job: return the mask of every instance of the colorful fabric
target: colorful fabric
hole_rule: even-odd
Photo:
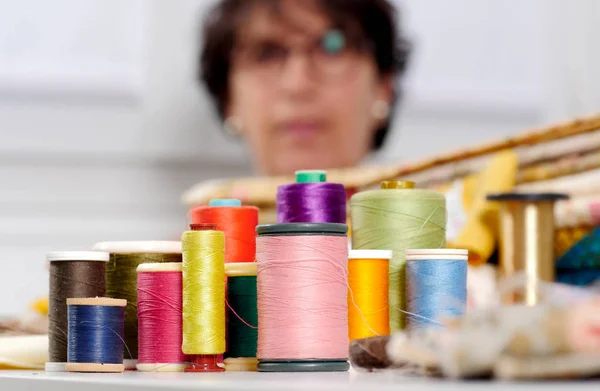
[[[562,270],[557,272],[557,282],[571,285],[580,286],[588,286],[593,284],[600,280],[600,269],[582,269],[584,270],[570,271]]]
[[[519,158],[520,171],[516,183],[523,183],[553,178],[599,167],[600,163],[600,132],[594,132],[589,134],[582,134],[564,139],[514,148]],[[476,173],[489,161],[491,157],[485,156],[450,163],[418,173],[407,176],[406,179],[413,181],[424,187],[435,187],[442,183],[446,183]]]
[[[530,193],[545,193],[549,192],[556,193],[567,193],[573,196],[586,196],[600,194],[600,169],[596,169],[576,174],[543,181],[521,184],[516,187],[516,191]]]
[[[593,227],[584,226],[582,227],[568,227],[559,229],[555,232],[554,251],[555,256],[557,259],[561,257],[587,235],[593,230]]]
[[[555,161],[552,161],[524,168],[517,174],[517,183],[521,184],[525,183],[534,182],[575,174],[594,169],[600,168],[600,151],[598,150],[584,155],[570,155]]]
[[[554,211],[556,227],[559,229],[569,227],[595,226],[600,225],[600,196],[586,196],[582,197],[574,197],[568,200],[560,201],[555,205]]]
[[[557,260],[556,266],[559,271],[569,271],[585,269],[597,269],[600,273],[600,228],[595,228],[591,233],[586,236],[576,244]]]

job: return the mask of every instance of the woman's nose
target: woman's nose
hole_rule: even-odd
[[[284,64],[281,75],[281,87],[286,92],[293,95],[303,95],[311,92],[315,85],[314,74],[309,57],[305,54],[302,55],[296,54],[290,56],[285,64]]]

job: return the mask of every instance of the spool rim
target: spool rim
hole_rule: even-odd
[[[385,181],[381,182],[380,187],[381,189],[390,190],[409,189],[413,189],[416,187],[416,183],[411,181],[406,181],[388,180],[390,181]]]
[[[125,368],[124,364],[112,364],[90,363],[67,363],[66,368],[68,372],[89,372],[93,373],[96,372],[103,373],[101,372],[109,373],[113,373],[124,372]]]
[[[257,236],[292,236],[313,235],[336,236],[347,236],[348,227],[346,224],[332,223],[282,223],[276,224],[260,225],[256,227]]]
[[[225,275],[228,277],[256,277],[257,275],[258,264],[255,262],[237,262],[233,263],[225,263]]]
[[[321,183],[326,182],[326,178],[327,172],[326,170],[297,170],[295,173],[296,183]]]
[[[232,372],[256,372],[258,369],[258,359],[254,357],[255,358],[245,357],[231,357],[224,360],[224,364],[226,372],[228,371]]]
[[[67,306],[73,306],[77,305],[82,306],[95,306],[118,307],[126,307],[128,301],[124,299],[118,299],[102,297],[96,297],[94,298],[66,298]]]
[[[110,253],[101,251],[54,251],[46,254],[46,261],[50,262],[73,261],[107,262],[110,260]]]
[[[468,256],[458,255],[446,255],[442,254],[436,255],[428,255],[414,255],[406,256],[405,259],[407,261],[436,261],[449,260],[447,261],[453,260],[464,261],[468,262]]]
[[[44,368],[45,372],[67,372],[66,366],[68,362],[46,362]]]
[[[349,251],[348,259],[378,260],[380,259],[391,260],[393,257],[393,250],[364,249],[354,249]]]
[[[138,371],[143,372],[184,372],[189,365],[190,364],[172,363],[138,363],[135,367]]]
[[[178,262],[167,262],[165,263],[149,263],[141,264],[136,268],[137,273],[144,272],[182,272],[182,267],[183,267],[182,263]]]
[[[556,201],[569,199],[569,195],[564,193],[501,193],[497,194],[490,194],[486,196],[486,199],[490,201],[512,201],[531,202],[552,201]]]
[[[469,256],[469,249],[408,249],[405,253],[406,256],[437,255],[452,255]]]
[[[209,201],[209,207],[242,207],[242,202],[240,201],[242,200],[230,198],[232,199],[214,199]]]
[[[96,243],[93,247],[93,251],[101,251],[116,254],[140,254],[147,253],[170,254],[182,254],[181,241],[116,241],[114,242],[102,242]]]

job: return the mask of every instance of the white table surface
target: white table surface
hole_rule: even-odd
[[[404,376],[399,373],[390,372],[380,373],[208,373],[196,374],[174,373],[150,373],[128,372],[120,374],[96,374],[46,373],[42,371],[0,371],[0,390],[14,391],[27,390],[62,391],[98,391],[153,390],[221,390],[244,391],[290,391],[301,390],[308,391],[331,390],[406,391],[413,390],[438,391],[455,390],[459,391],[474,390],[508,390],[513,391],[538,390],[542,391],[555,390],[577,391],[581,390],[600,391],[600,381],[564,382],[519,383],[484,381],[468,381],[464,382],[447,380]]]

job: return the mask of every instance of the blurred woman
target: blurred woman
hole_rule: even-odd
[[[256,171],[265,175],[291,174],[297,169],[339,168],[357,165],[372,152],[381,148],[390,129],[391,115],[398,97],[398,80],[405,70],[409,51],[407,41],[400,36],[394,7],[386,0],[221,0],[209,14],[204,27],[204,44],[200,62],[200,75],[228,132],[243,139],[249,147]]]

